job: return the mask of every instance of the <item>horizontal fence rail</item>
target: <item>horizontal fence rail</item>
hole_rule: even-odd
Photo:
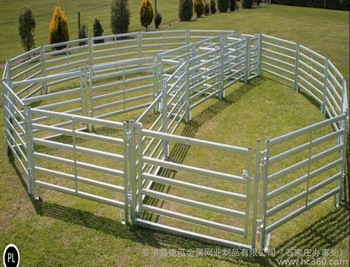
[[[348,132],[348,99],[345,79],[329,59],[300,44],[263,34],[247,35],[231,31],[178,30],[122,34],[74,40],[58,44],[42,46],[6,61],[2,81],[5,135],[8,155],[16,157],[27,178],[28,193],[39,197],[39,188],[56,191],[99,202],[119,208],[122,220],[149,227],[229,246],[255,249],[258,232],[263,248],[268,248],[270,234],[286,223],[334,195],[338,205],[342,197],[343,179],[346,169],[346,136]],[[276,77],[310,98],[315,102],[327,119],[304,128],[267,141],[263,150],[257,149],[256,166],[256,177],[252,178],[252,160],[251,149],[216,143],[176,135],[181,123],[190,121],[193,110],[212,97],[223,99],[227,88],[238,82],[246,82],[264,74]],[[231,161],[232,169],[217,169],[214,162],[193,166],[186,163],[184,151],[224,152]],[[258,195],[260,166],[262,179],[260,200]]]

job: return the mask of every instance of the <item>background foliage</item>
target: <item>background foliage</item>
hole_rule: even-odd
[[[62,8],[61,7],[59,2],[58,2],[54,10],[52,18],[49,27],[49,43],[52,44],[68,41],[69,39],[69,30],[67,18]],[[58,49],[60,48],[62,47],[58,47]]]
[[[348,0],[272,0],[272,3],[289,5],[294,6],[310,7],[319,8],[323,8],[341,10],[350,10],[350,1]]]

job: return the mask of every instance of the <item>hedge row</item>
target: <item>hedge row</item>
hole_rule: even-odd
[[[272,3],[279,4],[289,5],[294,6],[301,6],[305,7],[322,8],[340,10],[350,10],[349,6],[350,0],[272,0]]]

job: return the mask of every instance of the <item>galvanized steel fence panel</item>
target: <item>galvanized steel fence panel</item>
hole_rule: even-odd
[[[251,167],[252,161],[251,150],[247,148],[237,147],[153,131],[143,129],[139,123],[131,123],[134,139],[131,146],[130,156],[132,157],[131,169],[135,171],[135,175],[131,175],[132,207],[131,215],[133,223],[148,227],[162,229],[166,228],[174,232],[226,245],[251,248],[255,245],[249,233],[253,226],[250,222],[252,218],[251,203],[256,200],[250,196],[251,184]],[[227,173],[213,169],[214,164],[207,164],[200,167],[172,161],[171,153],[175,153],[176,147],[182,145],[207,149],[212,153],[216,151],[226,151],[228,157],[241,157],[231,169],[231,173]],[[166,141],[171,151],[167,157],[148,156],[145,152],[149,139],[156,139],[162,142]],[[212,236],[202,233],[195,232],[181,223],[177,223],[178,220],[192,224],[213,229]],[[232,240],[232,234],[240,236],[245,240],[240,243]],[[177,172],[176,179],[171,178],[173,172]],[[215,186],[213,180],[218,181],[219,187]],[[230,233],[225,235],[221,232]],[[164,187],[164,191],[159,189]],[[152,219],[155,215],[157,219]]]
[[[345,172],[345,154],[348,106],[345,79],[329,59],[299,44],[266,35],[239,35],[233,31],[160,31],[158,32],[134,33],[83,39],[39,47],[8,61],[5,67],[2,83],[6,141],[9,150],[19,161],[28,179],[28,192],[38,196],[37,188],[46,188],[82,197],[118,207],[124,211],[124,220],[149,227],[195,237],[226,245],[255,249],[257,223],[263,247],[268,247],[270,233],[312,207],[336,194],[338,204],[341,197],[342,179]],[[296,90],[307,94],[319,104],[320,109],[329,119],[267,141],[263,150],[261,219],[257,203],[259,183],[260,147],[256,150],[256,180],[251,177],[251,150],[174,135],[181,122],[190,120],[193,109],[212,97],[224,98],[226,88],[239,81],[247,82],[263,73],[267,73],[282,79]],[[229,158],[239,156],[232,170],[216,170],[215,165],[196,166],[171,160],[179,145],[197,149],[226,152]],[[122,123],[106,121],[120,114],[131,114],[139,119]],[[206,182],[210,179],[228,187],[220,188]],[[151,117],[155,119],[147,127],[140,124]],[[208,232],[196,233],[196,228],[209,227]],[[204,217],[187,212],[193,209],[199,210]],[[201,194],[216,200],[212,202],[206,198],[195,198]],[[183,228],[176,221],[195,227]],[[177,173],[176,180],[170,177]],[[154,216],[159,216],[160,220],[154,220]]]
[[[346,114],[343,115],[327,120],[318,123],[270,140],[265,143],[262,174],[263,184],[262,219],[262,228],[261,230],[263,247],[268,247],[268,242],[267,235],[292,219],[325,200],[337,194],[336,204],[339,205],[343,189],[346,147],[346,128],[332,131],[332,125],[338,123],[341,125],[346,125]]]
[[[126,208],[128,201],[128,190],[126,148],[126,129],[122,123],[107,121],[98,119],[59,113],[34,108],[26,110],[26,118],[32,122],[29,133],[30,137],[30,148],[32,161],[29,167],[32,171],[32,195],[37,195],[36,187],[45,188],[82,197],[118,207],[126,211],[125,220],[129,220]],[[86,127],[90,124],[94,125],[94,132],[87,132]],[[34,122],[36,117],[48,118],[39,122]],[[60,122],[53,126],[51,122],[53,119]]]

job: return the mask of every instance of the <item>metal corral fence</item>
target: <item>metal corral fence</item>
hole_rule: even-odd
[[[38,198],[40,187],[85,198],[118,207],[123,220],[135,224],[193,237],[224,245],[255,249],[257,240],[261,240],[262,248],[268,249],[271,232],[312,207],[335,195],[337,206],[341,200],[346,169],[346,143],[348,106],[345,79],[328,59],[299,44],[265,35],[240,35],[233,31],[160,31],[159,32],[133,33],[84,39],[53,45],[42,46],[7,61],[2,81],[6,141],[8,152],[17,158],[27,178],[28,192]],[[191,110],[213,97],[224,98],[226,88],[237,82],[246,82],[265,73],[281,78],[297,91],[309,96],[326,116],[325,120],[265,142],[264,149],[258,140],[254,163],[251,149],[175,135],[180,123],[191,121]],[[207,155],[211,158],[204,166],[190,166],[182,159],[190,147],[202,156]],[[230,171],[217,169],[214,156],[219,153],[230,163]]]

